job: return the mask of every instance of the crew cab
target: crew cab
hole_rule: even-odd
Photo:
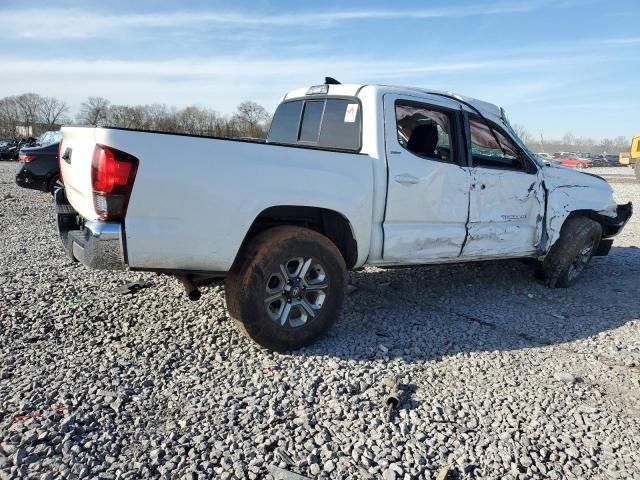
[[[631,217],[632,204],[616,205],[609,184],[602,178],[540,161],[515,134],[501,108],[486,102],[441,91],[374,85],[343,85],[329,78],[322,84],[287,93],[276,110],[266,142],[139,131],[115,128],[63,127],[60,165],[64,186],[55,193],[59,233],[68,256],[93,268],[159,272],[178,276],[191,299],[200,298],[199,286],[225,278],[228,310],[242,332],[263,346],[280,351],[306,346],[325,332],[338,317],[343,305],[347,271],[369,265],[389,267],[518,258],[538,259],[548,287],[567,287],[574,283],[594,255],[607,255],[614,237]]]

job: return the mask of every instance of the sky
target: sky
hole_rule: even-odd
[[[630,137],[640,131],[640,0],[421,0],[397,2],[342,2],[258,1],[248,2],[185,0],[178,2],[136,1],[0,0],[0,97],[33,92],[66,100],[73,114],[88,96],[102,96],[117,104],[162,103],[179,107],[196,104],[231,114],[242,100],[255,100],[273,112],[283,94],[292,89],[321,83],[329,75],[344,83],[406,85],[447,90],[493,102],[505,108],[513,124],[523,124],[532,135],[556,139],[571,131],[576,137]]]

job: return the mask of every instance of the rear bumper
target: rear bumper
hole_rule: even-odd
[[[24,164],[20,163],[15,177],[15,181],[17,185],[23,188],[35,189],[36,190],[47,191],[48,181],[48,177],[43,177],[35,175],[24,166]]]
[[[116,222],[83,221],[66,199],[64,188],[56,189],[55,196],[54,194],[58,232],[67,256],[73,260],[95,269],[122,270],[126,268],[126,259],[124,243],[124,233],[122,225]]]

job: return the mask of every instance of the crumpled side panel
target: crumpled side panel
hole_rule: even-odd
[[[548,191],[547,214],[547,220],[546,224],[547,234],[547,238],[544,252],[548,252],[552,245],[558,240],[562,226],[567,218],[572,212],[580,210],[586,210],[593,211],[603,216],[616,217],[616,204],[611,197],[607,198],[603,195],[588,186],[578,185],[564,185]]]

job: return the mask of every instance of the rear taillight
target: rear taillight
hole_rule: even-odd
[[[36,157],[38,156],[25,154],[20,154],[19,157],[19,161],[26,163],[28,163],[38,158]]]
[[[138,159],[124,152],[106,146],[96,145],[92,160],[92,179],[94,207],[97,214],[102,220],[119,220],[124,218],[127,206],[132,189],[138,165]]]

